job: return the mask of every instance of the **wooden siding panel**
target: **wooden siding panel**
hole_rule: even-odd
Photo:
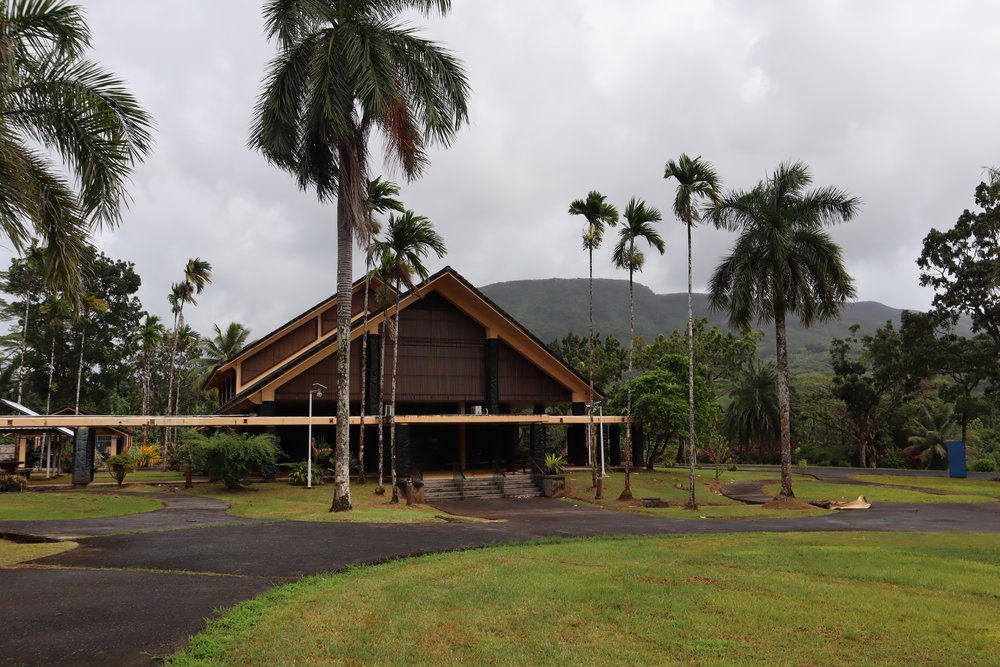
[[[397,379],[397,401],[446,402],[482,402],[485,384],[484,353],[485,329],[442,297],[433,293],[401,312],[399,357]],[[387,340],[385,358],[383,387],[387,397],[391,389],[391,369],[392,347],[391,340]]]
[[[317,339],[316,329],[317,325],[316,318],[315,316],[263,348],[242,362],[242,381],[244,385],[249,384],[252,380],[289,359],[295,354]]]
[[[571,401],[571,392],[525,358],[504,342],[500,340],[499,353],[499,390],[501,403],[544,403],[549,404],[567,402]]]
[[[275,394],[276,401],[307,401],[309,392],[313,387],[313,383],[319,383],[327,387],[323,392],[323,402],[335,402],[338,394],[337,387],[337,365],[338,353],[335,352],[298,376],[278,387]],[[361,337],[353,341],[351,346],[350,377],[350,400],[360,400]]]
[[[331,306],[321,313],[321,335],[325,336],[329,333],[335,331],[337,327],[336,299],[334,299]],[[364,303],[364,289],[362,288],[353,294],[352,301],[352,309],[351,314],[352,318],[359,314],[363,311]],[[369,307],[374,310],[375,307],[374,292],[369,293]]]

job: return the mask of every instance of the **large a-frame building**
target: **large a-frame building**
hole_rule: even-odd
[[[466,421],[398,425],[398,466],[401,476],[413,470],[470,470],[530,464],[537,470],[543,461],[544,426],[533,425],[525,439],[515,424],[483,424],[478,415],[541,414],[551,405],[570,404],[573,415],[583,415],[589,395],[587,381],[515,320],[448,266],[415,289],[400,295],[396,415],[469,415]],[[204,388],[219,391],[218,415],[255,413],[262,416],[301,416],[307,413],[310,392],[317,382],[326,387],[313,404],[314,415],[334,415],[337,397],[336,367],[341,348],[336,329],[336,296],[318,304],[251,345],[213,371]],[[394,303],[382,305],[373,293],[388,289],[370,289],[367,328],[364,323],[365,286],[362,280],[353,285],[350,400],[352,416],[363,412],[375,421],[381,392],[388,398],[391,379],[392,344],[381,337],[383,320],[394,312]],[[297,461],[306,450],[306,428],[287,426],[275,429],[285,451]],[[567,426],[568,451],[573,463],[586,462],[585,426]],[[365,468],[372,471],[377,465],[376,428],[366,427]],[[362,340],[367,335],[365,396],[361,396]],[[318,442],[333,443],[332,427],[313,429]],[[352,455],[357,456],[360,426],[351,429]]]

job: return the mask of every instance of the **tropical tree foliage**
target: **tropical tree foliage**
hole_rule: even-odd
[[[773,363],[754,361],[747,364],[736,377],[729,392],[729,401],[719,426],[721,432],[733,442],[742,461],[770,462],[778,451],[778,443],[780,436],[780,415],[777,396],[777,373]]]
[[[782,164],[765,180],[749,191],[732,191],[708,213],[710,220],[718,226],[741,233],[730,253],[715,270],[710,283],[711,303],[714,308],[728,312],[731,326],[746,331],[754,322],[774,323],[779,406],[781,419],[782,495],[792,497],[791,472],[791,427],[786,322],[788,315],[797,316],[806,325],[838,316],[844,303],[855,296],[853,281],[846,271],[839,247],[824,230],[826,226],[852,219],[860,210],[860,200],[839,189],[828,187],[807,190],[813,181],[808,168],[800,162]]]
[[[272,62],[254,113],[250,144],[275,165],[293,174],[302,189],[313,189],[321,201],[337,200],[337,258],[338,340],[350,339],[353,234],[370,232],[365,186],[368,182],[368,140],[373,129],[383,135],[387,161],[399,166],[408,179],[417,177],[428,162],[426,151],[431,142],[447,145],[467,118],[468,86],[463,68],[453,55],[399,22],[399,13],[408,9],[446,14],[451,0],[325,0],[268,0],[264,9],[266,36],[276,40],[280,51]],[[339,354],[335,488],[331,511],[350,510],[349,459],[349,354]]]
[[[119,79],[84,57],[92,39],[80,7],[56,0],[11,0],[0,3],[0,229],[19,253],[37,241],[48,248],[49,259],[44,268],[44,280],[73,298],[80,294],[83,277],[78,269],[85,261],[92,225],[116,225],[126,200],[125,185],[135,163],[148,154],[150,119]],[[62,158],[58,164],[51,159],[50,153]]]
[[[921,270],[920,285],[932,287],[936,293],[933,304],[938,314],[955,323],[961,313],[970,315],[974,331],[986,333],[996,344],[1000,345],[1000,296],[997,292],[997,277],[1000,273],[1000,255],[996,252],[1000,244],[1000,181],[996,171],[992,171],[990,180],[979,183],[975,192],[975,201],[980,210],[976,212],[965,210],[951,229],[943,232],[933,228],[923,241],[923,250],[917,262]]]

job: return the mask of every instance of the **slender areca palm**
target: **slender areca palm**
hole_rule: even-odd
[[[434,229],[432,223],[425,217],[407,211],[399,216],[390,216],[384,239],[376,242],[373,246],[380,263],[381,273],[393,282],[395,289],[395,300],[392,330],[393,336],[393,349],[390,400],[391,409],[390,438],[391,471],[393,488],[391,501],[398,502],[395,447],[396,429],[395,425],[398,348],[400,333],[399,313],[402,287],[415,288],[415,277],[424,280],[430,275],[423,261],[432,251],[439,259],[445,255],[446,249],[443,239]]]
[[[619,216],[617,209],[606,201],[606,197],[597,191],[591,191],[585,199],[576,200],[571,203],[568,211],[570,215],[581,215],[587,220],[582,237],[584,249],[588,251],[589,270],[588,279],[588,301],[589,325],[588,348],[588,414],[587,443],[592,469],[592,481],[597,499],[602,497],[602,490],[598,479],[593,428],[594,384],[593,380],[594,364],[593,285],[593,251],[601,246],[605,227],[612,227],[617,224]]]
[[[643,240],[662,255],[665,250],[664,241],[652,224],[661,220],[663,215],[656,208],[647,206],[644,201],[634,198],[629,201],[623,215],[625,220],[619,232],[619,241],[614,250],[613,259],[615,266],[629,270],[629,295],[630,341],[628,357],[628,380],[632,379],[635,343],[634,322],[634,303],[633,280],[634,272],[641,271],[646,257],[636,245],[637,241]],[[626,427],[625,452],[625,486],[618,499],[623,500],[632,499],[630,482],[631,472],[631,422]],[[626,416],[631,416],[632,408],[632,384],[630,380],[627,391]]]
[[[366,221],[365,190],[369,135],[374,128],[385,135],[386,159],[398,164],[409,179],[418,176],[427,162],[426,149],[432,141],[447,145],[467,117],[468,82],[459,61],[435,43],[418,37],[414,30],[397,23],[400,12],[408,9],[445,14],[450,10],[451,0],[269,0],[264,9],[266,33],[278,41],[280,52],[272,63],[256,108],[250,144],[274,164],[292,173],[302,189],[314,189],[321,200],[337,199],[337,285],[338,339],[345,347],[350,338],[352,271],[352,236]],[[351,510],[348,462],[349,450],[349,354],[339,354],[338,371],[336,466],[332,511]]]
[[[27,351],[29,325],[31,309],[36,294],[43,288],[44,284],[41,278],[45,273],[45,265],[48,254],[44,248],[33,245],[26,252],[23,260],[26,278],[25,307],[22,325],[19,349],[19,358],[17,374],[17,403],[22,402],[25,373],[25,359]]]
[[[142,361],[142,415],[149,415],[149,403],[153,356],[157,347],[161,345],[166,335],[166,331],[158,316],[147,314],[143,323],[133,340],[140,346]],[[148,446],[148,425],[144,424],[142,428],[142,446]]]
[[[76,385],[74,410],[75,414],[79,414],[80,396],[84,362],[84,352],[86,336],[86,326],[90,315],[95,312],[108,312],[110,305],[94,293],[90,293],[85,295],[79,300],[75,314],[75,318],[80,325],[80,347]]]
[[[389,211],[405,212],[405,208],[399,198],[399,185],[378,177],[369,181],[367,186],[366,211],[368,216],[366,233],[359,233],[358,240],[365,253],[365,281],[364,286],[360,386],[360,415],[358,466],[359,484],[365,484],[365,438],[366,434],[365,413],[368,349],[369,290],[372,265],[372,243],[382,227],[374,217],[374,213],[385,213]]]
[[[54,382],[55,356],[58,334],[65,330],[65,322],[72,314],[71,300],[52,292],[40,307],[41,312],[47,316],[50,330],[50,348],[45,414],[51,414],[51,399],[55,386]],[[51,477],[51,436],[47,434],[44,437],[44,448],[46,452],[46,477]]]
[[[851,220],[860,210],[860,200],[837,188],[827,187],[805,191],[813,183],[808,167],[800,162],[782,164],[764,181],[748,192],[731,192],[709,212],[708,219],[719,227],[741,232],[730,253],[715,270],[710,281],[712,308],[728,311],[731,326],[746,330],[754,321],[775,324],[782,480],[781,496],[794,496],[791,481],[791,448],[786,319],[789,314],[797,315],[805,326],[838,316],[844,303],[855,296],[853,281],[844,265],[840,248],[824,230],[825,226]]]
[[[695,426],[694,379],[695,369],[692,294],[692,228],[700,221],[701,215],[698,207],[706,203],[716,204],[719,200],[720,180],[712,165],[700,157],[692,158],[682,153],[676,161],[671,159],[666,163],[664,175],[666,179],[674,178],[678,181],[674,203],[674,213],[686,227],[687,235],[688,305],[688,389],[689,411],[689,497],[687,508],[696,509],[695,484],[697,456]]]
[[[169,368],[167,403],[167,415],[173,415],[177,405],[173,402],[178,346],[181,337],[179,333],[181,328],[185,326],[184,322],[183,309],[186,304],[197,305],[195,296],[202,293],[205,287],[212,282],[211,264],[197,257],[188,260],[185,266],[183,280],[179,283],[172,285],[171,294],[167,297],[171,304],[174,317],[174,323]],[[164,428],[163,452],[164,470],[168,464],[169,429]]]
[[[135,163],[148,153],[150,119],[119,79],[83,57],[90,44],[90,33],[79,7],[56,0],[11,0],[0,3],[0,228],[18,252],[42,238],[52,258],[46,266],[46,281],[74,298],[81,292],[80,262],[92,225],[116,225],[126,196],[124,186]],[[46,152],[60,155],[63,164],[54,164]]]

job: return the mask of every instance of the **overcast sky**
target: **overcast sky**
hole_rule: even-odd
[[[670,214],[674,183],[662,179],[664,162],[684,152],[712,161],[729,187],[750,188],[783,160],[804,160],[812,169],[816,185],[838,186],[865,200],[861,217],[834,230],[861,298],[913,309],[927,309],[932,295],[917,285],[916,256],[930,227],[949,228],[971,199],[985,165],[1000,165],[1000,3],[964,1],[698,1],[456,0],[449,16],[417,19],[425,36],[442,42],[465,62],[472,88],[470,119],[449,149],[435,149],[423,179],[401,185],[407,207],[431,219],[449,246],[449,255],[430,269],[449,264],[477,285],[528,278],[586,277],[588,263],[580,243],[582,220],[566,214],[570,201],[598,189],[620,208],[634,195],[663,210],[667,254],[650,258],[639,280],[660,294],[686,290],[684,228]],[[95,41],[92,57],[124,79],[156,121],[155,148],[133,177],[132,204],[120,228],[98,239],[105,254],[134,262],[143,282],[140,297],[148,310],[170,319],[166,297],[188,257],[202,257],[214,266],[214,281],[187,314],[189,323],[202,333],[238,320],[260,336],[335,291],[335,206],[323,206],[246,146],[251,113],[273,45],[264,40],[259,2],[248,0],[82,0]],[[705,227],[694,234],[695,290],[701,290],[734,236]],[[595,257],[596,277],[626,277],[611,266],[611,237]]]

